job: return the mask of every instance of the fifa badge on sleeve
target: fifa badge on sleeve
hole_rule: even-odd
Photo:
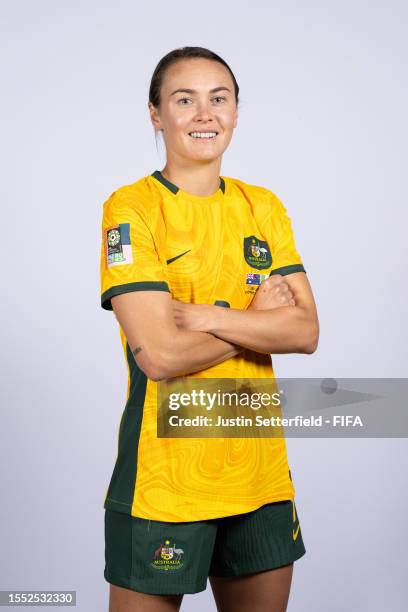
[[[106,262],[108,268],[115,265],[120,265],[133,263],[133,258],[132,247],[130,241],[130,223],[121,223],[117,225],[106,229],[105,240]]]

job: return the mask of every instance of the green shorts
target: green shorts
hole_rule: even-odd
[[[304,546],[295,501],[288,500],[268,504],[248,513],[213,519],[193,522],[163,522],[138,518],[112,510],[105,510],[105,564],[104,577],[110,584],[149,594],[176,594],[197,593],[206,589],[208,576],[238,576],[275,568],[290,564],[304,555],[306,551]]]

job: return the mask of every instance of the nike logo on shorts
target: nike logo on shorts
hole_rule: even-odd
[[[295,531],[292,527],[293,540],[295,541],[297,538],[299,532],[300,526],[299,522],[297,518],[297,514],[296,512],[294,500],[292,500],[293,514],[293,522],[295,525],[296,521],[298,522],[296,530]]]

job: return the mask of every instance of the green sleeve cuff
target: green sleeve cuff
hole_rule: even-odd
[[[284,266],[271,271],[269,276],[273,275],[274,274],[286,275],[297,272],[307,272],[302,264],[294,264],[292,265]]]
[[[133,282],[115,286],[110,288],[101,295],[101,307],[106,310],[113,310],[111,302],[112,297],[125,293],[136,291],[165,291],[171,293],[167,282],[161,281],[142,281],[140,282]]]

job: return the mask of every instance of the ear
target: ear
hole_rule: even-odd
[[[162,130],[162,123],[157,109],[153,106],[151,102],[149,100],[148,105],[151,121],[155,130],[159,132],[161,128]]]

